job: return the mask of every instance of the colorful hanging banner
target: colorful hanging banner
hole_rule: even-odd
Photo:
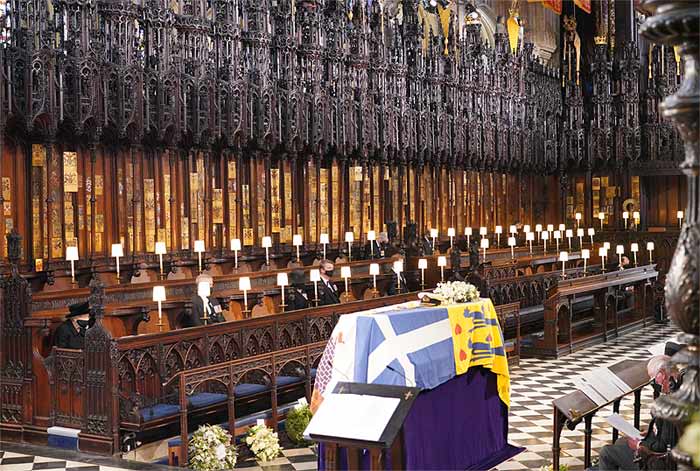
[[[582,10],[589,14],[590,14],[592,10],[591,7],[591,0],[574,0],[574,4]]]

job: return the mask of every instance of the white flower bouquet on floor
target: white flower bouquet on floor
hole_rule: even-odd
[[[459,281],[454,282],[449,282],[439,283],[432,293],[444,304],[456,304],[476,301],[480,299],[480,293],[474,285]]]
[[[218,425],[203,425],[194,432],[188,446],[189,466],[192,470],[205,471],[227,469],[231,469],[235,467],[237,460],[236,448],[232,444],[231,434]]]
[[[256,425],[250,429],[245,440],[250,449],[258,460],[265,462],[270,461],[277,457],[281,450],[277,433],[273,432],[272,429],[264,425]]]

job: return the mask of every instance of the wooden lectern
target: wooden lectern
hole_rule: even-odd
[[[335,436],[310,432],[309,437],[315,441],[324,444],[322,458],[325,462],[325,469],[330,471],[339,469],[340,454],[342,450],[347,451],[348,469],[360,469],[363,450],[366,450],[370,458],[370,470],[377,470],[384,469],[381,457],[385,454],[391,457],[391,469],[405,469],[402,430],[404,421],[409,413],[414,402],[420,392],[420,388],[386,385],[341,382],[336,385],[333,394],[339,395],[348,394],[400,399],[394,412],[386,423],[379,439],[374,441]],[[308,428],[311,429],[314,419]],[[362,411],[356,411],[359,415]],[[321,408],[326,404],[323,402]]]

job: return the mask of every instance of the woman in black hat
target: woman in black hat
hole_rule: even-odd
[[[305,275],[303,270],[293,270],[290,275],[291,286],[286,289],[287,303],[287,311],[309,308],[309,302],[307,298],[307,295],[304,290],[305,286]]]
[[[61,324],[56,331],[54,345],[60,348],[75,349],[84,349],[85,332],[90,325],[90,311],[88,302],[74,304],[69,306],[69,313],[66,317],[66,321]]]

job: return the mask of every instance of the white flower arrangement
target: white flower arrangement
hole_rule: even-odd
[[[201,471],[209,471],[225,469],[231,469],[235,467],[237,460],[236,448],[232,444],[231,434],[218,425],[202,425],[193,434],[189,442],[188,450],[189,458],[189,467],[194,470]]]
[[[455,304],[476,301],[480,299],[480,293],[474,285],[459,281],[454,282],[438,283],[436,288],[434,290],[434,294],[437,295],[443,304]]]
[[[281,450],[279,443],[278,435],[265,425],[256,425],[250,429],[245,440],[250,449],[258,460],[265,462],[270,461],[277,457]]]

